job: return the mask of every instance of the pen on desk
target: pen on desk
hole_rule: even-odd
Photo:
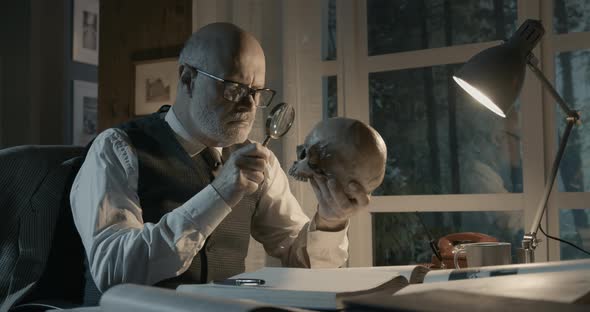
[[[227,279],[223,280],[213,281],[213,283],[218,284],[224,285],[243,286],[257,286],[264,285],[265,281],[262,279],[255,279],[239,278],[237,279]]]

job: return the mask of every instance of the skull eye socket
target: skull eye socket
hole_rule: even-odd
[[[304,146],[303,145],[299,145],[298,147],[297,145],[297,151],[298,159],[301,160],[305,158],[307,154],[306,155],[306,150]]]

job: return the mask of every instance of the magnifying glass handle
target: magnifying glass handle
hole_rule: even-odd
[[[262,144],[262,145],[266,147],[268,144],[271,138],[271,136],[267,135]]]

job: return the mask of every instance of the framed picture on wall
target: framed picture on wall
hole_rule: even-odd
[[[84,146],[92,140],[97,134],[98,123],[97,96],[97,83],[74,80],[73,85],[73,144],[75,145]]]
[[[163,105],[173,105],[176,95],[178,80],[178,57],[169,57],[159,59],[139,61],[135,62],[135,98],[133,112],[135,116],[147,115],[155,112]]]
[[[73,60],[79,62],[94,65],[98,65],[99,37],[99,0],[73,0]]]

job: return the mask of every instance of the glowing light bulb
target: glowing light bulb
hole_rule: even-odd
[[[480,103],[501,117],[506,118],[506,117],[502,110],[490,99],[484,94],[476,88],[471,85],[463,80],[453,75],[453,78],[457,83],[460,86],[468,93]]]

